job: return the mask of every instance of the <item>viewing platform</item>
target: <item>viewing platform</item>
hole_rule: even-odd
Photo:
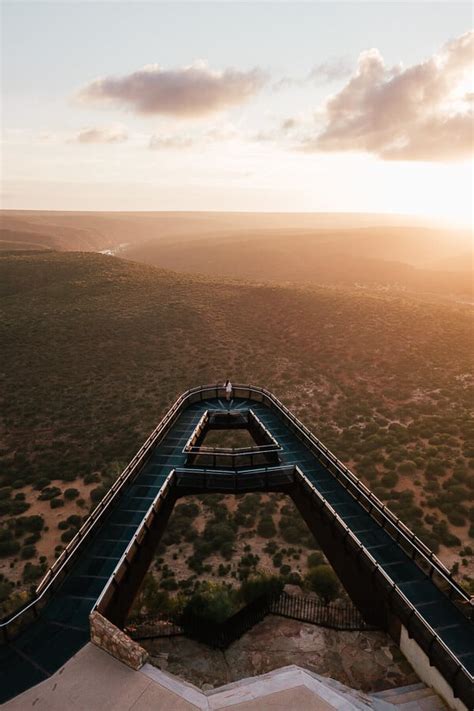
[[[423,682],[432,687],[453,710],[474,709],[474,629],[470,599],[435,555],[271,393],[260,387],[237,385],[228,403],[222,386],[199,386],[180,396],[39,584],[34,600],[0,624],[0,701],[5,701],[53,675],[90,640],[89,615],[93,610],[121,629],[177,499],[184,495],[209,492],[238,493],[253,491],[280,491],[290,495],[355,605],[368,623],[388,631]],[[205,435],[211,429],[247,429],[256,445],[242,448],[205,447]]]

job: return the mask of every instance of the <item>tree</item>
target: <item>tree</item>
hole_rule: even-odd
[[[336,575],[330,566],[325,564],[322,564],[310,569],[306,577],[306,582],[309,588],[324,600],[325,604],[327,604],[338,597],[340,589],[340,584]]]

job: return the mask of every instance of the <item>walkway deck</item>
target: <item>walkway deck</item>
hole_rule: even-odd
[[[185,468],[185,456],[181,451],[205,409],[229,409],[222,400],[214,399],[193,404],[185,409],[153,454],[93,539],[84,549],[70,573],[36,621],[12,643],[0,647],[0,702],[7,700],[43,680],[55,672],[89,640],[88,615],[140,522],[171,470],[176,467]],[[282,466],[297,465],[347,524],[362,543],[470,673],[474,673],[474,627],[420,569],[289,429],[279,415],[263,404],[239,398],[229,403],[232,411],[251,408],[282,446]]]

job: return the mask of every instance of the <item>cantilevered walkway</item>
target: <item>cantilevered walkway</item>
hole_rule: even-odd
[[[226,403],[223,388],[204,386],[186,392],[177,401],[40,585],[33,603],[0,625],[3,643],[0,647],[0,702],[9,699],[54,673],[89,640],[89,615],[104,589],[114,584],[120,596],[120,585],[113,575],[142,521],[164,486],[177,490],[184,481],[184,493],[193,489],[193,477],[197,483],[195,489],[226,490],[223,481],[232,482],[229,490],[257,490],[275,474],[294,471],[294,500],[356,603],[360,608],[364,589],[372,586],[371,601],[380,600],[379,619],[384,619],[393,637],[393,619],[405,627],[459,699],[470,709],[474,706],[473,680],[474,668],[474,627],[469,617],[468,597],[430,551],[407,529],[269,392],[252,386],[236,386],[232,402]],[[267,469],[248,466],[219,473],[218,485],[212,471],[187,466],[185,446],[206,411],[245,412],[251,410],[280,446],[280,463]],[[362,583],[351,589],[350,579],[344,580],[347,557],[356,562]],[[251,472],[260,473],[262,485],[239,486],[239,477],[249,480]]]

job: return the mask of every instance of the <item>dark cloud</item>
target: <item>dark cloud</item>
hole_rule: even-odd
[[[128,139],[128,135],[125,129],[111,127],[113,128],[86,128],[79,131],[73,139],[73,141],[82,144],[90,144],[103,143],[112,144],[123,143]]]
[[[387,68],[378,50],[369,50],[360,55],[356,72],[344,87],[327,102],[326,111],[327,122],[323,131],[302,141],[302,149],[309,151],[366,151],[387,160],[454,160],[468,156],[473,147],[472,112],[465,95],[454,100],[453,91],[473,68],[474,32],[469,32],[443,45],[439,52],[426,61],[405,69],[399,67]]]
[[[246,72],[230,68],[220,71],[211,70],[205,63],[197,63],[189,67],[168,70],[156,65],[147,66],[129,75],[118,77],[111,76],[97,79],[84,87],[79,93],[79,99],[84,102],[113,104],[131,109],[137,113],[146,115],[163,114],[186,118],[205,115],[242,103],[258,92],[266,82],[266,76],[260,69],[256,68]]]

